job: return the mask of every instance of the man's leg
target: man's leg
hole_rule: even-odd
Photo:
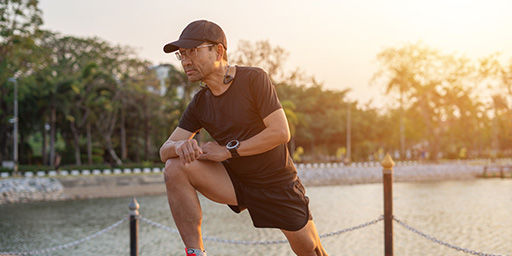
[[[196,190],[200,192],[209,199],[219,203],[226,204],[237,205],[236,195],[231,181],[223,165],[217,162],[196,160],[186,165],[182,164],[179,158],[173,158],[166,161],[164,176],[167,192],[168,202],[175,222],[184,243],[187,248],[194,248],[204,250],[201,234],[201,225],[202,215],[199,201]]]
[[[319,236],[314,223],[311,219],[303,228],[297,231],[291,231],[281,230],[287,238],[292,249],[296,255],[301,256],[327,256],[326,252],[321,245]]]

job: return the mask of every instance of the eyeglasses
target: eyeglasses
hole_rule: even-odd
[[[208,44],[204,45],[201,45],[197,47],[188,49],[184,49],[183,51],[176,51],[175,54],[177,58],[179,61],[183,61],[185,58],[196,57],[197,55],[197,49],[202,48],[214,46],[214,44]]]

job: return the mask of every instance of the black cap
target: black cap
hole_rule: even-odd
[[[164,52],[169,53],[177,50],[180,48],[194,48],[205,42],[219,43],[223,45],[227,51],[227,43],[225,35],[222,29],[216,24],[212,22],[205,20],[199,20],[191,23],[184,29],[179,38],[179,40],[169,43],[164,46]]]

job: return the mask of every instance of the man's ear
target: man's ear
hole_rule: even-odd
[[[217,44],[216,50],[217,54],[217,61],[221,61],[223,59],[224,49],[222,45],[221,44]]]

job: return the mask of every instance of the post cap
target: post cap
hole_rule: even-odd
[[[129,205],[129,209],[132,211],[137,211],[139,209],[139,205],[136,199],[135,198],[134,196],[132,199],[132,200]]]
[[[392,169],[395,164],[391,157],[389,153],[387,153],[383,160],[381,162],[381,166],[385,169]]]

